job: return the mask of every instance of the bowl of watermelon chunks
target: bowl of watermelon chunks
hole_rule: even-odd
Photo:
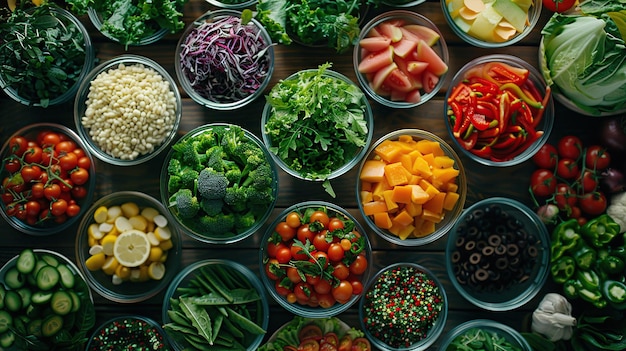
[[[365,25],[354,48],[353,61],[355,72],[360,85],[372,99],[385,106],[396,108],[410,108],[421,105],[434,97],[443,85],[448,69],[449,54],[445,40],[436,25],[423,15],[405,10],[392,10],[384,13],[374,18]]]

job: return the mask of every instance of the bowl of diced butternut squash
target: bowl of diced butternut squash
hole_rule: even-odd
[[[403,246],[418,246],[431,243],[442,237],[452,228],[463,209],[467,190],[465,170],[459,156],[449,144],[435,134],[419,129],[401,129],[390,133],[382,137],[371,146],[366,157],[359,165],[357,187],[358,206],[366,222],[378,235],[392,243]]]

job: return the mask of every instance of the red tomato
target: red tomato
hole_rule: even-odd
[[[316,250],[321,251],[327,251],[330,245],[330,244],[326,239],[326,235],[327,231],[323,230],[315,235],[312,242],[316,249]]]
[[[314,324],[309,324],[303,327],[302,327],[298,333],[298,339],[302,341],[303,340],[311,338],[312,339],[317,340],[321,340],[323,333],[322,329],[318,326]]]
[[[72,195],[75,199],[82,199],[86,197],[87,195],[87,189],[83,186],[74,186],[71,191]]]
[[[297,350],[300,351],[319,351],[320,349],[319,343],[316,340],[308,339],[307,340],[301,341],[300,345],[299,345]]]
[[[285,222],[291,227],[297,229],[301,226],[301,218],[300,214],[294,211],[295,212],[290,212],[286,217]]]
[[[77,161],[77,166],[85,169],[89,170],[91,166],[91,160],[86,156],[77,156],[78,160]]]
[[[318,283],[313,286],[314,289],[317,294],[326,294],[330,293],[332,289],[332,285],[331,284],[328,280],[324,279],[320,279]]]
[[[551,169],[549,170],[555,169],[558,159],[558,153],[557,149],[554,145],[546,143],[539,149],[535,155],[533,155],[532,160],[535,165],[540,168]]]
[[[74,169],[78,164],[78,158],[75,153],[70,152],[65,154],[59,158],[59,164],[61,168],[65,171],[68,171]]]
[[[330,221],[330,219],[327,213],[323,211],[319,210],[318,211],[314,211],[310,216],[309,221],[311,223],[317,222],[321,223],[324,227],[324,228],[328,228],[328,225]]]
[[[584,194],[578,201],[578,203],[582,212],[591,216],[597,216],[601,214],[606,210],[607,206],[607,200],[605,196],[602,192],[595,192]]]
[[[51,203],[50,210],[51,214],[55,216],[59,216],[64,215],[68,207],[68,202],[64,199],[60,198],[55,201]]]
[[[52,200],[58,198],[61,194],[61,189],[59,185],[55,183],[49,185],[44,188],[44,195],[48,200]]]
[[[333,306],[336,302],[334,298],[331,293],[321,294],[317,293],[317,297],[319,306],[323,308],[329,308]]]
[[[31,166],[24,166],[21,170],[20,172],[23,180],[27,183],[34,182],[32,181],[38,180],[42,173],[42,169],[38,166],[37,165],[33,165]]]
[[[66,215],[70,217],[74,217],[78,215],[80,212],[80,206],[74,203],[73,204],[69,204],[66,211]]]
[[[287,270],[287,276],[291,282],[292,281],[294,283],[298,283],[302,281],[302,279],[299,272],[298,273],[298,269],[294,267],[288,267]]]
[[[316,234],[311,231],[309,225],[310,224],[306,224],[299,226],[297,229],[297,233],[296,235],[299,241],[303,242],[301,243],[306,243],[307,241],[312,242]]]
[[[278,280],[279,276],[274,273],[274,269],[278,268],[279,267],[279,263],[277,259],[273,258],[272,258],[270,259],[269,259],[265,266],[265,272],[268,277],[272,280]]]
[[[276,259],[277,259],[279,263],[284,264],[288,263],[291,259],[292,257],[290,248],[286,246],[281,246],[283,247],[278,248],[276,254]]]
[[[609,152],[604,148],[598,145],[594,145],[587,148],[586,153],[585,160],[585,164],[588,168],[593,170],[600,171],[605,169],[609,167],[611,159]]]
[[[43,147],[54,146],[62,141],[61,137],[57,133],[49,131],[47,132],[43,132],[45,133],[39,142],[39,144]]]
[[[311,295],[312,291],[312,287],[308,284],[305,282],[300,282],[295,285],[293,290],[295,294],[298,301],[300,302],[304,302],[308,301]]]
[[[25,137],[21,136],[14,136],[16,137],[12,137],[9,141],[9,148],[12,153],[16,155],[21,157],[27,149],[28,147],[28,141]]]
[[[282,242],[277,244],[273,242],[268,242],[267,245],[266,249],[267,253],[267,256],[271,258],[275,258],[276,256],[277,251],[280,246],[285,246],[284,242],[283,244]]]
[[[89,178],[89,174],[87,170],[79,167],[74,170],[70,173],[70,177],[73,183],[77,185],[81,185],[85,184],[88,180]]]
[[[557,148],[559,157],[566,157],[571,159],[576,160],[581,156],[583,149],[582,143],[581,139],[576,136],[568,135],[563,137],[558,141]]]
[[[542,0],[543,6],[545,8],[549,10],[549,11],[561,13],[566,11],[574,6],[576,0]]]
[[[373,350],[369,340],[363,337],[358,337],[360,338],[355,338],[353,341],[353,346],[352,351],[371,351]]]
[[[315,251],[311,254],[313,258],[311,261],[322,265],[324,269],[328,266],[329,260],[329,259],[326,253],[322,251]]]
[[[355,259],[350,265],[349,267],[350,273],[357,275],[362,275],[366,270],[368,266],[368,262],[366,257],[362,255],[357,255]]]
[[[285,242],[289,241],[295,237],[296,233],[296,229],[292,227],[289,226],[285,221],[281,221],[276,225],[274,230],[279,234],[284,242]]]
[[[557,207],[562,210],[566,210],[577,204],[578,200],[576,194],[570,186],[564,183],[558,183],[556,187],[555,199]]]
[[[278,294],[282,296],[286,296],[292,291],[288,288],[281,284],[282,281],[280,280],[276,280],[275,285],[275,289]]]
[[[328,225],[328,230],[331,232],[335,231],[333,230],[344,229],[345,225],[343,221],[341,219],[334,217],[335,218],[331,218]]]
[[[303,248],[302,248],[298,245],[291,245],[290,247],[291,251],[291,255],[293,259],[301,261],[303,260],[307,260],[309,257]]]
[[[12,158],[5,162],[5,169],[10,173],[15,173],[19,171],[20,171],[21,165],[20,161],[18,159]]]
[[[363,290],[363,285],[361,281],[357,279],[355,279],[350,281],[351,284],[353,289],[353,294],[357,295],[361,293]]]
[[[36,146],[32,146],[27,149],[24,153],[23,157],[25,162],[30,163],[42,163],[43,151],[42,147]]]
[[[35,199],[39,199],[44,197],[44,183],[42,182],[36,182],[38,183],[34,183],[31,187],[31,197]]]
[[[353,288],[350,282],[346,280],[342,280],[337,286],[333,287],[332,292],[333,297],[339,302],[341,303],[345,303],[346,302],[352,297],[353,293]]]
[[[557,175],[562,178],[569,180],[577,178],[580,174],[580,170],[577,161],[567,158],[562,158],[558,160],[557,169]]]
[[[26,213],[28,216],[37,217],[40,213],[41,209],[41,205],[38,201],[32,200],[26,203],[25,207]]]
[[[352,338],[348,335],[344,335],[339,341],[338,347],[338,351],[351,351],[352,349]]]
[[[338,279],[343,280],[347,279],[350,273],[350,269],[344,263],[340,262],[339,262],[334,265],[334,269],[332,275]]]
[[[345,252],[341,244],[337,243],[331,243],[328,249],[327,253],[328,257],[331,261],[332,262],[336,262],[340,261],[344,258],[345,254]]]
[[[70,140],[63,140],[65,141],[61,141],[55,145],[54,149],[57,153],[61,154],[68,153],[73,153],[73,152],[76,148],[76,143]]]
[[[587,170],[585,170],[582,177],[578,180],[581,187],[585,193],[591,192],[595,190],[597,187],[599,183],[597,178],[594,172]]]

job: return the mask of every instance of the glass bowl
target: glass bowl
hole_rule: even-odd
[[[548,141],[554,122],[555,114],[553,100],[545,82],[538,71],[532,66],[516,56],[500,54],[493,54],[477,58],[464,65],[453,77],[444,102],[444,116],[448,133],[454,144],[461,152],[474,161],[487,166],[502,167],[515,166],[528,160]],[[498,89],[496,96],[490,99],[476,99],[477,111],[472,119],[466,118],[456,120],[456,114],[464,115],[466,110],[465,106],[473,106],[471,95],[486,89]],[[488,78],[487,82],[483,81],[470,88],[468,83],[482,78]],[[500,78],[511,73],[511,79]],[[504,112],[499,111],[502,105]]]
[[[383,4],[388,6],[400,8],[417,6],[418,5],[426,1],[427,0],[383,0],[382,3]]]
[[[215,110],[232,110],[240,108],[254,101],[261,96],[268,85],[274,70],[274,48],[268,32],[256,19],[252,19],[248,24],[242,25],[240,20],[242,12],[238,10],[223,10],[208,11],[187,27],[177,44],[175,55],[175,69],[178,80],[185,91],[193,100],[199,104]],[[237,35],[241,38],[244,34],[250,42],[245,48],[224,50],[215,49],[225,46],[231,46],[235,45],[230,33],[221,28],[235,26]],[[233,65],[237,65],[237,70],[243,64],[248,65],[245,73],[232,69]],[[233,54],[229,51],[234,51],[241,56],[236,63],[232,62]],[[222,45],[215,45],[215,41],[219,41]],[[207,58],[214,60],[207,64]],[[202,71],[198,66],[202,64]],[[257,54],[262,59],[257,59]]]
[[[342,89],[348,94],[337,94],[332,108],[345,119],[343,128],[353,132],[352,141],[347,141],[343,134],[329,131],[338,128],[335,123],[339,118],[330,119],[327,115],[312,114],[314,118],[302,118],[306,113],[297,107],[280,105],[278,110],[271,101],[308,95],[309,91],[299,91],[293,84],[280,82],[271,89],[261,117],[261,133],[263,142],[270,152],[271,156],[281,169],[295,178],[319,182],[336,178],[351,170],[363,157],[372,138],[374,120],[372,111],[366,96],[348,77],[324,67],[302,70],[287,77],[284,81],[307,80],[319,87],[340,84]],[[313,145],[304,150],[293,150],[284,140],[297,139],[300,143]],[[317,139],[320,132],[325,132],[326,144],[322,145]],[[307,159],[311,165],[307,168],[298,166],[300,159]],[[307,128],[291,128],[292,124],[284,124],[288,118],[294,125],[300,123]],[[310,109],[317,110],[317,105],[311,105]],[[311,155],[311,150],[315,150],[316,155]],[[354,139],[358,139],[360,144],[355,143]],[[357,104],[355,96],[360,97]],[[342,150],[336,153],[331,150]],[[280,117],[276,117],[278,111]],[[356,127],[350,128],[350,124]]]
[[[458,155],[443,139],[427,131],[416,129],[401,129],[387,134],[372,144],[357,173],[356,192],[359,210],[369,227],[381,237],[394,244],[402,246],[419,246],[428,244],[439,239],[451,229],[463,209],[467,191],[467,183],[465,169]],[[399,174],[403,178],[396,178],[393,174]]]
[[[96,29],[107,38],[113,41],[121,44],[128,48],[128,46],[140,46],[152,44],[158,41],[173,31],[168,28],[162,27],[158,20],[159,12],[152,8],[154,15],[143,13],[144,23],[138,23],[127,20],[123,21],[123,30],[120,32],[133,32],[125,26],[130,25],[139,28],[136,30],[144,30],[144,35],[140,38],[123,38],[107,31],[106,27],[109,23],[109,19],[120,15],[116,10],[111,8],[104,2],[93,5],[87,9],[88,17]],[[167,18],[166,22],[179,22],[178,25],[182,25],[183,10],[184,2],[167,0],[171,4],[145,5],[140,1],[131,1],[130,8],[125,12],[132,13],[143,12],[137,9],[138,6],[173,6],[175,11],[179,13],[175,18]],[[111,16],[108,18],[104,18],[103,13]],[[174,27],[173,23],[168,24]],[[117,25],[109,25],[115,27]]]
[[[124,349],[138,347],[143,347],[153,350],[168,350],[169,346],[165,332],[159,323],[149,318],[136,315],[126,315],[112,318],[98,326],[92,334],[87,344],[86,351],[107,351],[113,348]]]
[[[210,4],[221,8],[230,9],[241,9],[246,8],[252,6],[256,4],[258,0],[232,0],[228,1],[210,0],[205,0]]]
[[[202,125],[190,131],[177,141],[164,160],[160,178],[160,188],[161,200],[171,214],[182,231],[198,241],[214,244],[230,244],[247,238],[261,228],[273,210],[278,194],[278,174],[277,169],[264,145],[255,135],[237,125],[220,123]],[[179,150],[186,144],[198,140],[202,147],[194,149],[200,153],[205,153],[216,145],[215,138],[221,140],[224,136],[236,138],[243,143],[242,149],[251,146],[250,151],[241,151],[242,157],[237,156],[240,152],[236,149],[222,153],[209,152],[219,156],[189,170],[181,171],[179,165],[190,165]],[[194,183],[204,168],[209,165],[227,179],[229,190],[219,195],[208,194],[202,195],[202,191]],[[182,187],[195,192],[200,208],[197,212],[185,214],[181,213],[180,208],[176,203],[176,195]],[[252,156],[261,156],[261,160],[254,172],[245,168],[248,163],[247,154],[252,151]],[[247,173],[243,178],[232,179],[229,170],[235,170]],[[217,231],[217,222],[207,222],[224,215],[225,220]],[[228,164],[237,166],[229,169],[218,167],[230,167]],[[251,191],[255,186],[258,191]]]
[[[261,241],[259,260],[261,269],[262,282],[272,298],[288,311],[296,315],[307,318],[319,318],[335,316],[349,309],[362,295],[360,291],[355,291],[350,282],[363,286],[369,277],[372,264],[372,250],[365,231],[356,219],[346,210],[334,204],[322,201],[307,201],[290,206],[280,213],[269,226]],[[331,279],[319,279],[321,270],[332,274]],[[347,240],[345,248],[342,243],[343,239]],[[333,223],[329,220],[333,218],[337,218]],[[310,290],[311,294],[302,293]]]
[[[522,351],[531,351],[533,350],[524,337],[516,330],[504,324],[490,320],[484,319],[477,319],[468,321],[456,326],[443,337],[439,349],[446,350],[457,338],[461,338],[468,333],[471,340],[483,341],[487,338],[499,340],[499,343],[505,342]]]
[[[93,154],[102,161],[117,166],[133,166],[149,161],[163,151],[176,136],[182,113],[182,100],[175,82],[166,70],[156,62],[143,56],[124,54],[102,63],[91,71],[81,84],[74,103],[74,120],[78,133]]]
[[[52,5],[38,8],[24,10],[28,17],[28,24],[37,21],[36,13],[42,16],[50,16],[55,19],[54,24],[51,28],[57,27],[62,28],[67,32],[73,27],[72,34],[77,37],[74,45],[84,51],[82,55],[71,50],[64,51],[64,56],[45,54],[46,58],[56,62],[66,63],[64,66],[53,64],[48,71],[40,74],[47,76],[53,76],[53,70],[61,69],[66,76],[63,80],[58,77],[51,79],[43,79],[36,82],[48,87],[40,92],[45,92],[45,96],[40,96],[38,91],[34,91],[36,85],[31,76],[25,77],[15,77],[10,80],[0,72],[0,86],[9,97],[22,104],[43,107],[62,104],[73,99],[80,84],[94,65],[95,59],[95,52],[88,32],[80,20],[67,10]],[[6,64],[17,70],[22,69],[27,71],[39,69],[29,64],[24,67],[19,67],[27,61],[17,59],[22,56],[11,52],[7,56],[17,60],[13,62],[7,60]],[[55,43],[68,44],[66,37],[61,41],[56,35],[53,39]],[[8,32],[3,39],[12,40]],[[67,84],[62,84],[64,80],[68,80]],[[18,32],[12,32],[11,37]],[[59,91],[54,91],[55,86]],[[40,36],[41,41],[45,39]],[[1,57],[5,55],[0,52]],[[45,22],[51,24],[53,22]]]
[[[298,316],[294,316],[294,318],[284,324],[273,333],[262,347],[265,350],[284,350],[290,347],[296,348],[305,340],[315,339],[319,346],[329,342],[333,343],[335,336],[340,341],[344,338],[350,338],[353,348],[356,345],[368,347],[370,348],[361,348],[361,350],[371,350],[371,345],[367,339],[361,335],[358,329],[349,325],[337,317],[309,318]],[[292,332],[296,335],[303,334],[291,340],[286,340],[285,335]]]
[[[442,284],[432,272],[421,265],[404,262],[390,265],[380,270],[368,283],[364,291],[364,295],[359,304],[359,316],[361,323],[361,328],[374,347],[384,351],[426,350],[434,343],[441,334],[445,326],[448,312],[448,300]],[[391,304],[397,307],[393,312],[387,306]],[[426,316],[425,320],[420,319],[421,313]]]
[[[180,333],[179,322],[190,323],[180,306],[184,304],[191,304],[196,306],[195,314],[200,310],[211,313],[211,319],[220,313],[209,305],[204,309],[199,305],[193,303],[193,299],[205,294],[215,299],[224,300],[223,296],[213,290],[196,285],[217,282],[222,285],[220,290],[227,293],[236,291],[247,292],[244,296],[249,302],[237,304],[223,302],[223,306],[231,315],[239,314],[238,318],[225,317],[222,322],[222,326],[226,331],[235,329],[240,335],[234,336],[234,340],[247,350],[257,350],[264,338],[268,327],[270,310],[265,291],[257,276],[247,267],[235,261],[216,259],[209,259],[196,262],[184,268],[176,277],[168,289],[163,300],[162,315],[165,330],[169,337],[174,350],[180,351],[189,348],[188,334]],[[208,331],[204,328],[196,334],[200,341],[206,341]],[[246,324],[241,323],[241,319],[248,319]],[[192,337],[192,342],[197,339]]]
[[[619,108],[615,106],[607,106],[599,105],[603,101],[595,100],[598,105],[590,106],[578,101],[573,100],[565,94],[553,80],[548,65],[544,43],[545,38],[543,36],[539,44],[538,57],[539,68],[543,77],[552,89],[552,95],[554,99],[570,110],[583,115],[593,117],[603,117],[619,115],[626,113],[626,107]]]
[[[361,31],[358,44],[354,47],[353,64],[359,84],[370,98],[383,105],[394,108],[412,108],[425,103],[438,93],[444,83],[448,68],[449,57],[447,45],[437,26],[423,15],[408,10],[393,10],[379,15],[367,23]]]
[[[0,311],[9,313],[12,317],[13,322],[8,325],[9,330],[3,333],[3,350],[8,351],[26,350],[39,346],[52,349],[64,348],[66,340],[73,340],[73,346],[82,347],[96,319],[93,297],[84,277],[75,265],[65,256],[57,252],[44,249],[25,249],[7,262],[0,268],[0,286],[3,292],[4,304]],[[60,329],[46,327],[47,333],[32,332],[25,328],[26,320],[41,320]],[[11,311],[8,300],[14,307],[17,299],[22,306],[16,311]],[[70,319],[74,320],[74,324],[62,323]],[[41,290],[41,286],[48,286],[50,290]],[[10,340],[12,335],[14,340],[8,345],[4,343]],[[52,299],[62,303],[52,304]],[[19,298],[28,295],[29,300]],[[41,277],[49,277],[53,279],[48,280]],[[27,307],[23,301],[28,301]]]
[[[548,231],[537,215],[530,208],[515,200],[499,197],[494,197],[481,200],[466,209],[448,235],[446,250],[446,269],[453,286],[466,300],[483,309],[493,311],[508,311],[522,306],[531,300],[540,290],[547,279],[550,256],[550,237]]]
[[[79,268],[86,277],[90,287],[100,295],[109,300],[120,303],[137,303],[153,297],[166,288],[179,270],[182,253],[182,239],[174,220],[162,204],[154,198],[144,193],[132,191],[119,191],[107,195],[94,202],[81,221],[75,241],[75,253]],[[127,255],[138,255],[136,258]]]
[[[1,179],[8,179],[8,183],[0,185],[3,194],[8,194],[7,189],[15,193],[12,197],[0,203],[2,217],[14,228],[26,234],[38,236],[55,234],[67,230],[78,221],[91,203],[96,185],[95,159],[90,154],[87,146],[74,131],[63,125],[52,123],[37,123],[20,128],[5,141],[0,153],[3,164],[0,173]],[[58,163],[63,159],[63,167],[74,167],[81,172],[74,172],[74,181],[68,172],[69,168],[59,169],[61,177],[55,176],[58,167],[50,163]],[[38,200],[39,206],[32,205],[31,210],[40,215],[27,215],[29,204],[22,199]],[[26,167],[30,168],[29,177],[38,177],[25,183],[21,170]],[[17,145],[26,145],[28,141],[36,143],[38,147],[13,149]],[[61,152],[51,158],[51,152],[43,151],[52,145]],[[68,145],[76,149],[72,152],[77,156],[65,157]],[[68,202],[72,199],[76,200],[77,209]],[[74,146],[64,142],[65,140],[72,141]],[[78,161],[84,167],[78,168]],[[38,170],[32,167],[36,162]],[[44,139],[43,134],[51,134]],[[45,186],[48,181],[53,184]],[[64,213],[59,212],[65,207]],[[39,207],[39,211],[32,209]],[[29,162],[28,166],[23,162]],[[46,187],[48,190],[46,198]]]
[[[542,8],[542,0],[526,0],[514,2],[494,2],[470,9],[466,7],[463,0],[441,1],[444,17],[455,34],[471,45],[482,48],[500,48],[512,45],[519,42],[533,30],[541,16]]]

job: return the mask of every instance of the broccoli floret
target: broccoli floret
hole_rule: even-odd
[[[219,214],[212,216],[207,215],[201,216],[198,220],[194,220],[194,226],[196,230],[202,233],[213,235],[222,235],[233,232],[235,222],[235,218],[234,214],[230,213],[228,214]]]
[[[199,211],[200,207],[197,197],[193,196],[193,195],[190,189],[183,188],[179,190],[169,198],[169,207],[175,206],[177,210],[179,217],[186,219],[195,217]]]
[[[247,192],[249,205],[264,205],[268,204],[274,200],[273,191],[271,187],[260,189],[255,189],[248,186],[249,191]]]
[[[232,186],[227,188],[224,198],[224,202],[235,212],[241,212],[246,210],[247,206],[248,188],[239,186],[237,183]]]
[[[217,172],[224,173],[232,169],[240,170],[236,162],[231,160],[228,154],[224,152],[223,148],[220,146],[212,146],[206,153],[208,157],[206,164],[206,167],[211,168]]]
[[[210,199],[202,198],[200,201],[200,207],[205,214],[212,216],[222,213],[224,204],[224,201],[221,199]]]
[[[182,168],[182,165],[179,159],[175,158],[171,158],[168,164],[167,170],[168,174],[172,175],[176,175],[180,173]]]
[[[264,189],[272,186],[273,175],[270,166],[266,163],[261,164],[251,171],[249,173],[246,178],[242,184],[242,186],[251,186],[256,189]]]
[[[249,211],[244,213],[239,213],[235,215],[235,230],[239,233],[240,233],[252,227],[256,222],[256,217],[253,211]]]
[[[171,147],[178,153],[177,157],[182,165],[190,167],[197,171],[201,171],[204,167],[209,157],[206,152],[215,141],[212,139],[204,140],[209,137],[203,137],[205,134],[200,135],[186,140],[180,141]]]
[[[229,182],[229,184],[237,184],[241,182],[242,176],[241,170],[238,168],[234,168],[227,171],[226,171],[225,175]]]
[[[225,175],[217,172],[210,168],[204,168],[199,174],[197,178],[197,189],[201,197],[208,199],[220,199],[224,198],[228,185],[228,181]]]

